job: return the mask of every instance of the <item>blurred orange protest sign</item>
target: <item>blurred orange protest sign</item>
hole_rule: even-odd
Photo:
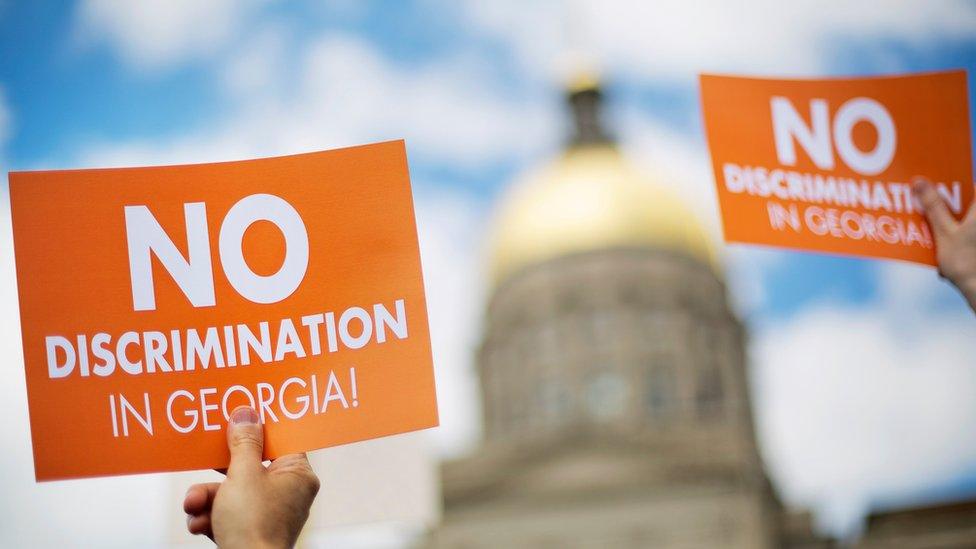
[[[727,241],[872,257],[899,259],[935,265],[933,236],[910,189],[913,180],[920,176],[934,182],[956,216],[961,218],[973,199],[972,168],[966,73],[959,71],[914,75],[850,79],[778,80],[709,75],[700,76],[704,120]]]
[[[235,406],[254,405],[266,426],[266,458],[435,426],[438,422],[425,299],[410,185],[403,142],[390,142],[347,149],[249,161],[161,167],[10,173],[10,193],[35,470],[37,480],[219,467],[227,465],[225,421]]]

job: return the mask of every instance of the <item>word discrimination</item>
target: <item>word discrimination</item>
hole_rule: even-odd
[[[778,231],[802,232],[804,228],[815,235],[860,241],[879,242],[932,249],[933,243],[927,224],[909,216],[922,210],[908,183],[860,179],[782,169],[770,169],[760,166],[743,166],[733,163],[724,163],[722,173],[726,190],[734,194],[744,194],[765,199],[771,229]],[[936,183],[936,189],[945,200],[950,210],[958,214],[963,210],[962,186],[958,181],[948,184]]]
[[[922,211],[921,206],[913,195],[910,183],[888,182],[803,172],[776,168],[772,169],[760,166],[743,166],[733,163],[725,163],[723,167],[724,185],[730,193],[755,196],[847,208],[856,208],[893,213],[913,213]],[[936,187],[954,213],[959,214],[963,209],[962,186],[958,181],[947,185],[937,182]]]
[[[382,344],[390,337],[402,340],[409,337],[404,299],[396,299],[392,311],[384,303],[377,303],[368,308],[353,306],[339,312],[327,312],[256,323],[166,330],[128,331],[118,334],[101,332],[71,336],[51,335],[45,337],[48,375],[51,379],[65,378],[74,374],[82,377],[95,376],[108,377],[119,371],[132,375],[178,372],[244,366],[257,362],[266,364],[336,352],[343,348],[356,350],[373,343]]]

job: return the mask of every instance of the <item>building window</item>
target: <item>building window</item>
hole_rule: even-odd
[[[585,403],[588,414],[594,419],[600,421],[605,421],[621,417],[626,410],[628,395],[628,387],[621,375],[614,373],[600,373],[590,378],[586,386],[585,395]]]
[[[659,418],[664,417],[672,413],[675,401],[675,393],[676,389],[673,374],[667,364],[662,364],[660,360],[649,369],[646,381],[645,395],[647,412],[651,418]]]
[[[637,341],[640,348],[649,353],[657,352],[664,346],[664,342],[671,336],[672,331],[670,322],[668,316],[657,311],[649,312],[643,314],[637,325],[639,330]]]
[[[617,320],[615,314],[609,311],[600,311],[593,314],[589,317],[590,339],[590,345],[598,354],[605,355],[612,353],[616,347],[619,337],[617,332],[618,326]]]
[[[570,397],[564,385],[557,381],[545,380],[540,383],[538,391],[538,397],[540,401],[540,408],[543,421],[547,426],[558,425],[565,422],[570,411]]]
[[[723,390],[720,370],[712,366],[701,371],[699,375],[696,391],[696,400],[699,416],[704,417],[708,417],[716,415],[721,412],[722,406]]]

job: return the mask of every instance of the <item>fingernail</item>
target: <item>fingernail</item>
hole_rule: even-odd
[[[919,192],[929,187],[929,181],[922,177],[916,177],[913,183],[913,189],[915,192]]]
[[[252,408],[248,406],[239,406],[232,412],[230,420],[233,425],[258,424],[258,419],[257,412]]]

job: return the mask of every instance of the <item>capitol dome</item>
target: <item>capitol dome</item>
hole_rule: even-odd
[[[573,144],[556,160],[518,180],[503,201],[496,217],[491,244],[491,277],[497,282],[525,267],[564,255],[594,250],[621,247],[649,247],[682,253],[713,267],[717,264],[713,246],[704,229],[689,209],[674,193],[628,163],[618,149],[609,142]]]
[[[463,547],[724,547],[730,549],[800,547],[779,541],[785,518],[763,472],[753,430],[748,382],[745,330],[731,310],[708,234],[689,209],[662,181],[629,165],[599,121],[600,90],[592,81],[569,92],[575,128],[562,155],[515,182],[496,213],[490,262],[494,274],[475,356],[483,423],[483,441],[472,455],[446,463],[442,469],[443,521],[431,535],[429,546],[435,549]]]

